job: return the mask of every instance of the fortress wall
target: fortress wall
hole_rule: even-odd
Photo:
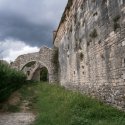
[[[67,6],[63,15],[59,26],[57,30],[56,36],[53,44],[59,48],[60,75],[60,81],[61,85],[69,88],[78,90],[84,93],[97,97],[102,100],[106,102],[114,105],[121,108],[125,108],[125,0],[69,0]]]

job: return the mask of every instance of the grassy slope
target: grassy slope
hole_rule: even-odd
[[[109,106],[103,104],[97,101],[82,95],[78,93],[73,93],[75,92],[68,91],[61,87],[54,85],[49,85],[46,83],[41,83],[37,84],[38,83],[28,86],[30,87],[25,87],[21,90],[23,94],[25,97],[26,98],[33,96],[32,100],[33,104],[33,106],[38,113],[38,116],[34,125],[125,125],[125,113],[122,112]]]

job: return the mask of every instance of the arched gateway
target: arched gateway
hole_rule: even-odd
[[[41,70],[44,68],[46,68],[48,73],[48,80],[50,83],[57,82],[58,80],[58,72],[57,72],[52,60],[53,54],[54,54],[54,50],[50,48],[46,47],[42,47],[39,52],[26,54],[20,56],[13,62],[12,67],[13,68],[18,69],[16,70],[21,70],[27,75],[27,79],[30,80],[35,80],[40,81],[41,78],[40,77]]]

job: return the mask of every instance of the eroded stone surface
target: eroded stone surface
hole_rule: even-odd
[[[58,47],[59,49],[60,76],[60,83],[64,86],[72,89],[76,89],[82,92],[90,95],[95,96],[106,102],[125,109],[125,41],[125,0],[69,0],[66,8],[62,17],[60,24],[56,33],[54,41],[54,45]]]

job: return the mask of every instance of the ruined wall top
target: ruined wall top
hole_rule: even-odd
[[[58,47],[60,43],[61,40],[66,38],[63,38],[64,34],[68,34],[66,33],[72,30],[72,25],[75,25],[75,20],[81,16],[83,15],[79,15],[81,11],[81,10],[86,10],[86,12],[84,12],[82,11],[84,13],[84,17],[87,21],[91,20],[92,16],[92,15],[97,14],[93,11],[97,10],[97,13],[99,8],[100,10],[102,6],[102,9],[107,7],[117,5],[113,3],[117,3],[120,9],[121,7],[123,12],[124,11],[125,11],[124,7],[123,9],[122,7],[124,2],[125,4],[125,0],[68,0],[68,2],[65,9],[60,22],[58,27],[56,33],[54,40],[54,42],[53,42],[56,47]],[[116,13],[117,15],[118,11],[117,13],[115,9],[114,10]],[[105,15],[106,12],[105,13],[101,16]],[[107,10],[105,11],[110,11],[111,10]],[[98,15],[99,17],[99,12]],[[77,23],[76,25],[78,25]],[[84,6],[84,9],[83,8]],[[80,20],[79,21],[80,23]]]
[[[83,3],[83,0],[68,0],[68,2],[66,6],[61,19],[55,35],[54,38],[54,42],[53,42],[56,47],[58,47],[59,42],[62,38],[64,34],[67,29],[67,27],[70,31],[71,20],[72,20],[74,16],[75,19],[75,17],[74,13],[77,8],[78,8],[81,3]]]
[[[54,50],[45,46],[44,46],[40,48],[39,52],[30,53],[18,56],[14,62],[13,61],[12,67],[17,69],[21,70],[24,65],[31,61],[34,61],[39,62],[40,61],[46,65],[48,64],[49,66],[48,62],[49,63],[51,55],[52,55],[53,51]]]

